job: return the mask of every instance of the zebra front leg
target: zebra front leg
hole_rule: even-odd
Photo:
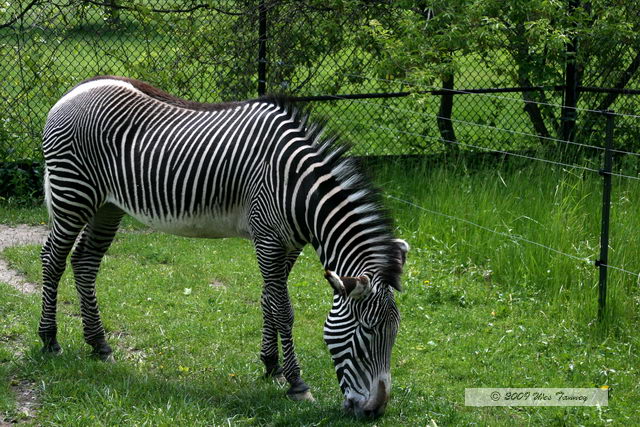
[[[38,329],[38,333],[43,343],[42,352],[47,353],[61,353],[61,348],[56,338],[57,330],[56,312],[57,308],[57,290],[60,279],[65,270],[67,257],[83,225],[78,223],[71,223],[54,218],[51,230],[41,252],[43,282],[42,297],[42,311]]]
[[[266,293],[267,289],[266,284],[263,288],[263,295],[261,299],[261,304],[263,312],[264,321],[262,341],[260,358],[265,365],[266,371],[265,377],[273,378],[280,383],[284,383],[286,379],[283,374],[283,370],[279,363],[278,346],[278,334],[274,314],[271,310],[269,304],[264,304],[267,299]],[[288,277],[289,273],[293,267],[301,251],[302,250],[292,250],[287,256],[285,260],[285,277]]]
[[[281,284],[266,284],[263,296],[263,307],[266,306],[273,316],[275,327],[281,341],[283,356],[283,364],[282,373],[284,377],[290,385],[286,395],[293,400],[305,400],[314,401],[309,386],[301,379],[299,363],[296,356],[292,333],[294,314],[286,286]],[[277,361],[277,346],[275,356]]]
[[[265,365],[265,377],[274,379],[279,382],[287,381],[283,374],[283,370],[279,363],[278,340],[278,334],[273,313],[270,308],[266,294],[266,284],[263,288],[263,294],[261,300],[261,305],[263,313],[264,325],[263,323],[262,340],[260,358]]]
[[[80,304],[83,326],[83,331],[85,342],[92,346],[94,354],[104,361],[113,361],[112,350],[106,341],[104,328],[100,317],[95,288],[95,282],[102,258],[110,246],[117,231],[123,214],[121,210],[112,205],[102,206],[86,227],[77,246],[71,258]]]
[[[287,280],[289,272],[300,251],[284,251],[275,241],[256,240],[255,244],[257,257],[260,270],[265,282],[262,298],[262,305],[265,322],[263,341],[261,357],[267,369],[277,369],[278,354],[277,349],[277,337],[280,337],[283,355],[283,364],[282,373],[290,386],[287,392],[288,397],[295,400],[314,400],[309,390],[309,386],[303,381],[300,375],[300,369],[295,352],[292,333],[294,314],[287,288]]]

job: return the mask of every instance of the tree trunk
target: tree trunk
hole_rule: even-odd
[[[631,63],[622,74],[618,81],[616,83],[613,88],[616,89],[624,89],[633,76],[634,76],[640,67],[640,52],[638,52],[634,58]],[[596,109],[601,111],[609,109],[610,107],[615,101],[619,95],[619,93],[612,93],[614,92],[608,94],[598,106]]]
[[[536,133],[543,138],[548,138],[550,136],[538,104],[532,92],[523,92],[523,98],[525,101],[524,110],[528,115]],[[524,86],[531,86],[531,81],[527,78],[526,78],[520,82]],[[545,140],[541,138],[541,143],[544,144]]]
[[[577,56],[577,47],[578,41],[574,37],[567,45],[566,53],[565,84],[564,97],[561,118],[561,138],[566,141],[574,141],[577,116],[577,112],[576,108],[578,99],[578,89]]]
[[[105,0],[106,6],[105,5],[107,19],[107,23],[112,26],[117,26],[120,22],[120,18],[118,4],[118,0]]]
[[[452,115],[453,101],[454,96],[453,93],[446,93],[441,95],[440,104],[437,122],[441,137],[448,151],[458,150],[458,147],[454,129],[451,119]],[[446,90],[454,90],[454,77],[453,73],[449,73],[442,77],[442,88]]]
[[[532,87],[533,85],[530,79],[527,69],[533,64],[530,63],[529,48],[524,23],[517,23],[514,29],[514,39],[509,49],[515,61],[518,75],[518,84],[523,87]],[[549,138],[550,135],[544,120],[535,92],[524,92],[521,94],[525,102],[524,109],[530,120],[537,135],[541,137],[540,141],[543,146],[546,142],[544,138]]]

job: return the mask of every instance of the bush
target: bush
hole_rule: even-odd
[[[0,162],[0,201],[10,200],[19,204],[32,204],[39,201],[43,198],[43,183],[44,167],[42,163],[25,160],[14,162]]]

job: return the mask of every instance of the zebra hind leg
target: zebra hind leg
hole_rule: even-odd
[[[314,401],[308,385],[303,381],[300,375],[300,369],[295,352],[292,333],[294,314],[287,288],[287,280],[288,274],[299,252],[289,254],[273,242],[255,241],[258,262],[265,284],[263,290],[262,300],[265,322],[261,356],[268,371],[278,367],[277,337],[280,337],[283,355],[283,364],[282,373],[290,386],[286,395],[293,400],[303,400]]]
[[[43,343],[42,352],[47,353],[61,353],[61,348],[56,338],[57,330],[57,322],[56,318],[58,285],[61,277],[66,267],[66,259],[73,246],[78,235],[84,225],[81,221],[58,218],[53,216],[52,227],[50,232],[41,252],[43,285],[42,294],[42,310],[38,330],[39,335]]]
[[[100,318],[95,288],[95,282],[102,258],[110,246],[117,231],[124,212],[113,205],[108,204],[101,207],[87,225],[71,257],[71,262],[74,273],[80,304],[83,326],[83,332],[85,341],[92,346],[94,354],[104,361],[113,361],[112,350],[106,341],[104,328]]]

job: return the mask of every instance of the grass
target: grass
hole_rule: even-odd
[[[42,225],[47,223],[48,219],[48,214],[44,203],[30,203],[26,205],[19,203],[15,203],[11,200],[0,200],[0,215],[1,223],[5,225],[27,224],[30,225]]]
[[[388,198],[400,235],[413,245],[404,274],[404,291],[396,296],[403,317],[391,365],[394,381],[391,404],[385,416],[375,422],[379,426],[424,425],[434,421],[439,425],[568,425],[637,424],[640,420],[636,402],[640,401],[638,310],[640,295],[635,278],[610,272],[609,306],[604,327],[596,323],[596,268],[517,240],[519,235],[581,258],[597,255],[599,177],[549,167],[511,163],[478,166],[457,160],[438,164],[378,164],[377,180],[387,193],[430,210],[453,215],[511,236],[507,237]],[[65,273],[59,289],[59,337],[65,353],[58,357],[42,356],[36,332],[40,304],[38,296],[22,295],[6,285],[0,285],[0,378],[0,409],[11,419],[20,419],[9,384],[25,382],[35,389],[41,405],[35,423],[45,425],[230,425],[369,425],[345,416],[340,410],[341,397],[322,335],[322,325],[330,307],[330,291],[314,252],[307,247],[294,268],[290,280],[290,291],[296,314],[294,333],[304,378],[312,387],[317,404],[291,402],[284,398],[285,389],[261,378],[262,366],[258,359],[261,319],[259,303],[261,281],[250,243],[242,240],[196,240],[154,233],[121,232],[104,260],[98,282],[99,301],[117,363],[106,365],[90,357],[89,347],[82,342],[79,310],[71,273]],[[595,387],[610,385],[610,406],[601,408],[476,408],[463,406],[465,387]],[[624,181],[614,183],[611,263],[638,272],[638,187]],[[34,281],[39,280],[38,246],[6,249],[2,255]],[[27,218],[27,212],[15,211],[12,219]]]
[[[597,278],[593,263],[599,255],[601,194],[601,178],[595,173],[549,166],[529,165],[517,161],[498,166],[489,164],[474,171],[465,170],[465,164],[456,162],[434,169],[427,165],[407,169],[403,180],[391,179],[383,185],[390,194],[442,214],[457,216],[457,220],[423,211],[392,199],[395,209],[409,214],[403,223],[406,230],[411,230],[414,238],[440,252],[447,258],[461,260],[460,268],[482,266],[491,280],[514,288],[525,286],[572,302],[582,298],[575,306],[575,317],[587,322],[595,315],[596,288]],[[633,271],[640,271],[640,265],[633,255],[640,251],[640,240],[635,232],[640,211],[637,203],[640,193],[636,182],[628,179],[616,179],[613,186],[610,251],[610,264]],[[610,273],[611,322],[624,324],[636,320],[637,302],[628,297],[637,289],[637,278],[615,271]],[[560,251],[583,261],[558,254],[549,248]],[[428,185],[414,186],[423,179]],[[485,228],[470,225],[461,221],[469,221]],[[531,245],[527,240],[539,243],[545,246]]]

